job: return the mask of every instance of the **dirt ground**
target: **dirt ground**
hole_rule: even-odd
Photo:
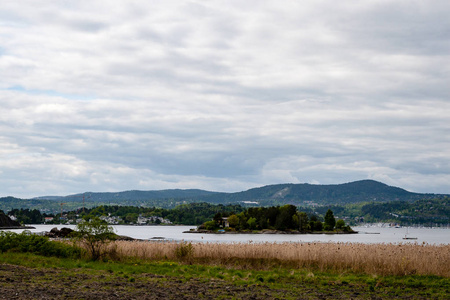
[[[137,274],[132,277],[105,271],[87,270],[80,269],[67,271],[63,269],[36,269],[6,264],[0,264],[0,299],[287,299],[391,299],[392,296],[369,293],[362,287],[356,286],[343,288],[335,286],[321,287],[320,292],[312,286],[304,286],[300,284],[294,289],[285,290],[275,289],[262,285],[238,286],[223,280],[206,281],[194,278],[186,281],[176,277],[161,276],[152,274]],[[410,296],[399,298],[407,299],[416,298]]]

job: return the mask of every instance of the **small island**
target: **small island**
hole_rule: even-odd
[[[297,207],[293,205],[285,205],[281,206],[250,208],[238,214],[232,213],[217,213],[212,220],[204,223],[197,228],[186,232],[184,233],[222,234],[237,234],[241,233],[246,234],[353,234],[358,232],[353,230],[341,219],[336,220],[332,211],[329,209],[326,213],[322,221],[320,217],[313,215],[308,216],[305,212],[297,211]]]

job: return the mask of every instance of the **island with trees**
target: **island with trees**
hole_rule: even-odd
[[[285,205],[283,206],[261,207],[249,208],[239,213],[229,212],[220,212],[215,215],[213,219],[202,224],[195,230],[187,231],[190,233],[288,233],[295,234],[316,233],[345,234],[356,233],[341,219],[336,220],[333,213],[330,209],[325,213],[323,220],[316,215],[309,215],[304,212],[298,211],[296,206],[292,205]]]

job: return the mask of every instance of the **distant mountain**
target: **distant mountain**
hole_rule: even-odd
[[[284,204],[292,204],[301,205],[307,202],[313,202],[319,204],[339,204],[365,202],[381,202],[396,201],[400,200],[405,201],[412,201],[420,199],[426,199],[439,197],[441,195],[413,193],[397,187],[389,186],[383,183],[372,180],[363,180],[342,184],[325,185],[303,184],[281,184],[264,186],[259,188],[254,188],[246,191],[235,193],[222,193],[204,197],[203,199],[208,202],[223,203],[229,203],[249,201],[256,201],[263,205]]]
[[[90,192],[65,196],[47,196],[30,199],[20,199],[12,197],[0,198],[0,208],[6,212],[14,208],[22,208],[37,209],[42,211],[57,212],[61,210],[72,210],[84,207],[90,207],[102,205],[123,205],[171,208],[184,203],[204,202],[216,204],[246,204],[256,202],[261,206],[267,206],[289,204],[304,206],[309,204],[325,205],[367,202],[380,202],[403,201],[411,202],[422,199],[442,198],[447,195],[413,193],[397,187],[389,186],[383,183],[372,180],[362,180],[343,184],[320,185],[312,184],[283,184],[269,185],[240,192],[232,193],[223,193],[194,189],[179,189],[148,191],[134,191],[96,193]]]
[[[170,190],[142,191],[137,190],[118,192],[88,192],[80,194],[71,195],[59,197],[57,196],[47,196],[36,198],[35,199],[67,202],[72,201],[81,202],[84,195],[85,201],[92,202],[100,202],[104,203],[109,202],[115,202],[113,203],[128,201],[134,202],[135,201],[142,201],[153,200],[170,199],[199,198],[213,195],[218,193],[196,189],[168,189]]]
[[[34,199],[22,199],[9,196],[8,197],[4,197],[0,198],[0,210],[4,211],[6,213],[11,210],[16,208],[21,209],[19,208],[28,209],[33,209],[44,210],[50,206],[54,206],[55,210],[58,207],[56,202],[51,202],[51,204],[48,200]]]

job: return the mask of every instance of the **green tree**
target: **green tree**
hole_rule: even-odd
[[[205,228],[208,230],[212,230],[216,229],[217,225],[216,221],[212,220],[213,221],[208,221],[204,223]]]
[[[125,220],[129,223],[136,223],[138,218],[138,214],[136,213],[128,213],[127,215],[126,213]]]
[[[340,229],[342,230],[345,226],[345,221],[341,219],[339,219],[336,223],[336,229]]]
[[[294,224],[293,217],[296,213],[296,207],[292,205],[285,205],[279,208],[279,213],[276,219],[275,229],[280,230],[292,229],[296,228]]]
[[[248,225],[247,220],[248,220],[244,212],[242,212],[237,215],[239,219],[239,227],[240,229],[244,229],[248,228]]]
[[[76,240],[80,241],[85,247],[91,256],[92,260],[97,260],[104,256],[106,252],[106,245],[116,238],[113,227],[108,225],[105,221],[97,217],[94,217],[89,220],[84,220],[76,226],[76,230],[73,234]]]
[[[318,222],[317,216],[313,215],[310,217],[309,226],[312,231],[316,230],[315,226],[316,224],[316,222]]]
[[[336,220],[335,220],[333,212],[332,213],[331,209],[328,209],[325,215],[324,220],[324,228],[326,231],[330,231],[333,230],[336,224]]]
[[[237,228],[239,224],[239,218],[234,214],[230,216],[229,215],[228,220],[229,226],[233,228]]]
[[[308,222],[308,217],[306,213],[304,212],[299,212],[298,215],[299,229],[302,233],[303,232],[309,229]]]
[[[257,219],[252,217],[248,219],[247,223],[250,229],[254,230],[255,228],[256,230],[256,224],[257,224],[256,220]]]
[[[314,224],[314,230],[318,231],[322,231],[323,229],[323,223],[320,221],[315,221]]]

